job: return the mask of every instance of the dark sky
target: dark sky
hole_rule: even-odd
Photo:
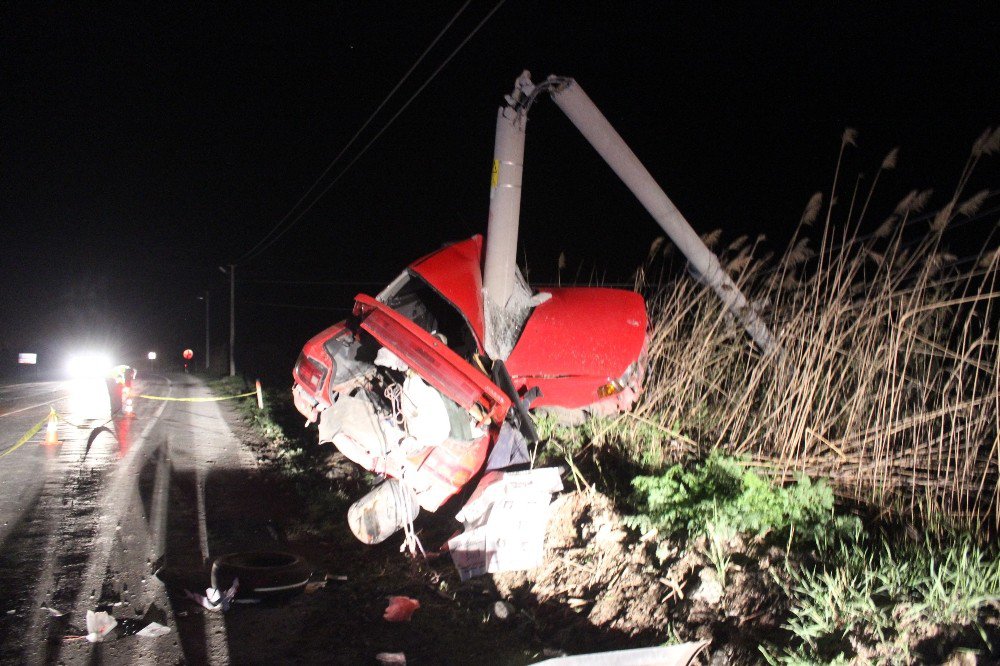
[[[847,156],[846,173],[873,172],[891,148],[901,146],[900,168],[884,180],[883,211],[913,188],[952,189],[972,143],[984,128],[1000,122],[1000,4],[924,3],[553,2],[507,0],[362,157],[278,243],[236,271],[240,340],[263,340],[296,352],[306,336],[335,321],[356,291],[373,291],[409,262],[444,243],[484,231],[496,109],[523,68],[538,80],[552,73],[575,77],[700,233],[721,227],[729,239],[745,231],[765,233],[780,246],[813,191],[829,188],[844,127],[858,128],[859,146]],[[0,339],[11,352],[68,348],[90,338],[130,350],[157,346],[174,355],[181,345],[204,346],[204,306],[195,296],[211,291],[213,340],[226,336],[227,279],[216,266],[237,261],[283,218],[461,6],[457,1],[159,5],[115,3],[5,4],[0,13],[0,161],[0,217],[5,231]],[[549,100],[534,106],[528,127],[521,242],[533,278],[552,280],[560,251],[566,253],[570,272],[618,280],[640,263],[659,229]],[[496,1],[474,0],[320,187],[341,170],[493,8]],[[981,186],[996,185],[996,166],[983,168]]]

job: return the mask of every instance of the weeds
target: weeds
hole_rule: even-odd
[[[981,622],[984,612],[996,613],[1000,599],[1000,565],[995,547],[988,550],[976,544],[969,535],[960,535],[945,543],[896,542],[883,536],[866,538],[864,543],[843,541],[818,548],[821,561],[814,567],[794,567],[789,570],[790,583],[785,591],[793,602],[786,627],[796,641],[781,654],[767,653],[772,664],[821,663],[838,655],[853,655],[873,663],[906,663],[913,659],[911,646],[920,638],[941,635],[941,630],[974,626],[987,650],[992,650]]]
[[[627,524],[644,532],[656,528],[661,534],[668,535],[682,531],[691,536],[710,535],[721,530],[756,535],[774,534],[789,540],[793,538],[814,539],[833,530],[847,529],[851,519],[834,516],[834,498],[831,488],[824,481],[814,482],[804,476],[788,487],[781,487],[747,467],[739,460],[714,451],[706,460],[689,468],[678,464],[670,467],[661,475],[636,477],[633,481],[639,514],[627,518]]]

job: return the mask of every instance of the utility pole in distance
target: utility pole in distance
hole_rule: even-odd
[[[210,371],[210,293],[207,289],[204,296],[196,297],[200,300],[205,300],[205,337],[206,341],[205,352],[205,368],[207,372]]]
[[[230,280],[230,324],[229,347],[229,377],[235,376],[234,346],[235,340],[235,265],[230,263],[228,272],[224,267],[219,266],[219,270],[224,273],[228,273]]]

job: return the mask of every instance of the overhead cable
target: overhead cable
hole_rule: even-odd
[[[271,230],[268,234],[240,259],[238,263],[243,263],[254,259],[276,242],[300,220],[330,189],[389,127],[436,76],[507,0],[500,0],[488,14],[475,27],[458,46],[389,120],[383,127],[324,189],[319,192],[305,208],[289,220],[296,210],[349,149],[390,99],[471,2],[467,0],[428,46],[417,60],[341,151],[292,208]]]

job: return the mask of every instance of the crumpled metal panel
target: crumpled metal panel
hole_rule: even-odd
[[[466,320],[474,333],[479,348],[483,350],[484,332],[484,306],[481,267],[482,235],[475,235],[469,239],[455,243],[422,258],[410,265],[409,269],[419,275],[458,310]]]

